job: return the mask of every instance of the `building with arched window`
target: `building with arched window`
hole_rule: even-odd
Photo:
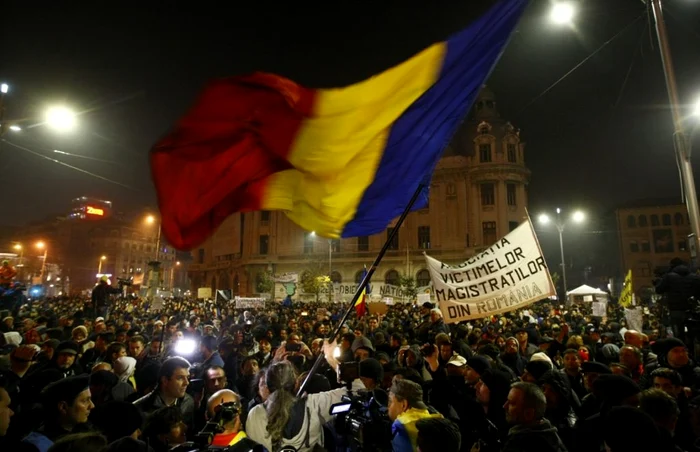
[[[485,249],[526,220],[530,171],[525,167],[524,148],[519,129],[499,115],[494,93],[484,86],[467,119],[463,123],[436,167],[431,184],[428,207],[409,214],[371,281],[373,295],[402,297],[401,284],[411,279],[420,291],[425,290],[430,284],[423,251],[445,262],[460,262]],[[261,272],[269,272],[277,275],[290,272],[301,273],[308,268],[319,274],[330,275],[337,298],[350,298],[362,277],[364,267],[371,264],[392,231],[393,223],[386,230],[372,236],[330,240],[301,229],[282,212],[235,213],[225,221],[214,235],[193,252],[193,260],[189,268],[191,278],[196,283],[194,288],[231,289],[235,295],[255,295],[256,275]],[[222,271],[230,274],[228,281],[238,281],[237,287],[222,287]],[[288,283],[285,288],[277,287],[274,296],[277,300],[285,297],[290,288]],[[297,289],[293,298],[302,293]]]
[[[621,275],[631,269],[633,273],[633,289],[639,300],[647,300],[653,296],[653,280],[656,272],[667,271],[671,259],[678,257],[686,261],[690,259],[688,236],[691,232],[686,206],[664,200],[645,200],[617,209],[618,237],[621,261]]]

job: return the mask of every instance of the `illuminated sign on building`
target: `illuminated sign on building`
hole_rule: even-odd
[[[86,206],[86,213],[89,215],[104,216],[104,211],[103,209],[90,206]]]

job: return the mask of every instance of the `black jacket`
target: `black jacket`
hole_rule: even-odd
[[[515,426],[510,429],[507,440],[501,452],[567,452],[566,448],[559,437],[556,428],[552,426],[548,420],[542,419],[539,423],[533,426]]]
[[[91,299],[92,303],[95,308],[102,307],[108,305],[108,298],[110,294],[117,294],[122,293],[120,289],[109,286],[106,282],[101,282],[93,288],[91,295]]]
[[[665,296],[665,303],[669,310],[674,311],[685,311],[689,309],[688,299],[692,296],[698,296],[700,293],[700,278],[696,274],[692,274],[687,266],[680,265],[675,267],[660,280],[656,285],[656,292]]]

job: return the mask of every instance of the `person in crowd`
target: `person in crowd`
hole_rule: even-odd
[[[91,300],[93,308],[98,315],[106,319],[108,315],[110,304],[110,295],[118,294],[122,292],[119,288],[115,288],[109,285],[109,280],[107,276],[101,276],[98,284],[92,289]]]
[[[669,449],[664,449],[661,434],[653,419],[647,414],[638,408],[630,406],[619,406],[611,409],[606,415],[601,427],[603,442],[606,451],[615,452],[640,451],[662,451]]]
[[[108,347],[108,345],[114,341],[114,335],[112,332],[104,331],[97,334],[93,347],[85,351],[85,352],[80,359],[81,366],[85,369],[91,368],[96,363],[106,360],[106,354]]]
[[[506,339],[504,349],[500,357],[502,362],[512,370],[518,377],[522,375],[525,369],[527,362],[526,358],[520,353],[520,346],[517,338],[511,336]]]
[[[667,324],[671,327],[674,337],[683,341],[685,337],[685,323],[687,315],[687,311],[690,309],[689,298],[693,296],[697,298],[700,294],[700,277],[689,269],[687,263],[677,257],[670,261],[670,271],[663,276],[655,285],[656,293],[663,295],[662,303],[668,311]]]
[[[226,447],[235,446],[247,452],[257,444],[248,438],[243,429],[241,418],[242,405],[239,396],[231,390],[223,389],[215,393],[207,400],[207,420],[217,419],[217,416],[223,417],[224,420],[221,425],[221,432],[216,434],[212,439],[211,446],[218,447]],[[220,412],[224,410],[225,414]]]
[[[394,381],[392,385],[389,395],[388,415],[393,422],[392,427],[392,446],[394,451],[399,452],[405,452],[416,451],[418,446],[417,441],[418,433],[415,425],[418,420],[427,418],[442,417],[440,414],[431,414],[428,409],[423,400],[423,391],[420,385],[405,379]]]
[[[657,340],[651,348],[657,355],[658,359],[657,363],[650,364],[645,368],[643,377],[640,382],[640,385],[645,388],[651,387],[650,375],[657,369],[663,367],[672,369],[680,374],[684,388],[689,388],[689,391],[697,392],[700,388],[700,367],[696,366],[689,356],[688,349],[683,341],[675,337]]]
[[[23,439],[24,444],[33,445],[39,452],[45,452],[55,442],[62,437],[74,433],[79,433],[88,429],[87,423],[91,411],[94,407],[91,398],[89,387],[89,380],[87,376],[82,375],[64,378],[46,386],[41,393],[41,403],[43,410],[43,424],[36,430]]]
[[[296,374],[293,365],[287,361],[280,361],[273,364],[266,370],[264,379],[260,383],[269,394],[265,403],[254,407],[248,415],[245,429],[250,438],[263,446],[268,450],[278,450],[283,446],[292,446],[299,452],[311,450],[323,441],[322,425],[330,421],[330,406],[340,403],[347,390],[342,388],[308,396],[300,399],[295,396]],[[337,370],[339,364],[333,357],[334,344],[327,343],[324,348],[325,357],[331,366]],[[351,383],[353,391],[365,388],[359,378]]]
[[[583,380],[582,363],[577,349],[568,348],[564,351],[563,358],[563,367],[562,371],[567,377],[571,389],[576,395],[579,400],[583,399],[587,393]]]
[[[124,437],[131,437],[135,439],[139,438],[143,427],[144,419],[143,415],[138,408],[131,403],[120,401],[109,401],[93,409],[90,414],[89,420],[93,427],[104,435],[109,443],[116,441]]]
[[[576,396],[572,391],[569,385],[569,380],[565,374],[556,370],[549,370],[538,381],[547,401],[545,416],[548,421],[556,428],[559,436],[568,450],[573,449],[574,443],[574,429],[577,419],[574,409]]]
[[[418,452],[459,452],[461,448],[461,434],[459,428],[452,422],[444,418],[432,417],[419,419],[415,424],[417,435],[416,443]]]
[[[559,436],[555,427],[544,417],[547,407],[546,396],[536,384],[523,382],[516,382],[511,387],[505,404],[506,420],[513,427],[509,430],[507,440],[501,452],[567,452],[566,447]]]
[[[670,452],[680,452],[684,451],[674,443],[674,436],[680,413],[676,400],[671,396],[665,392],[659,389],[647,389],[641,393],[640,400],[639,409],[651,417],[658,428],[661,438],[662,446],[662,450]]]
[[[9,386],[9,380],[2,375],[0,375],[0,446],[2,443],[2,438],[7,434],[10,424],[11,418],[14,414],[14,413],[11,407],[12,401],[8,392]]]
[[[519,344],[520,349],[519,350],[521,355],[524,359],[529,360],[531,356],[539,351],[539,349],[536,345],[529,343],[529,334],[527,329],[523,327],[515,329],[514,333],[517,340]]]
[[[156,409],[147,416],[142,435],[142,439],[152,448],[154,452],[166,452],[171,450],[172,448],[185,442],[188,428],[181,411],[177,406],[166,406]]]
[[[133,403],[147,416],[160,408],[174,406],[179,410],[186,426],[193,426],[194,406],[194,402],[191,396],[186,391],[189,381],[189,375],[190,363],[182,357],[171,357],[164,361],[158,373],[158,385],[154,390],[140,399]]]
[[[259,364],[260,368],[264,368],[268,366],[273,360],[274,356],[272,353],[272,344],[270,339],[266,336],[261,336],[258,341],[259,350],[254,356]]]
[[[225,365],[224,361],[217,350],[217,339],[212,336],[203,336],[200,341],[200,352],[204,359],[200,366],[202,370],[213,366],[222,367]],[[202,373],[200,373],[199,378],[202,378]]]
[[[99,433],[93,432],[85,432],[66,435],[57,440],[48,450],[48,452],[85,452],[100,451],[108,445],[108,440]]]

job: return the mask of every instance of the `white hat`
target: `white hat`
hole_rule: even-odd
[[[95,323],[97,323],[104,322],[104,318],[102,317],[98,317],[95,319]]]
[[[467,364],[467,360],[462,356],[458,354],[453,354],[447,363],[447,365],[451,365],[459,367],[461,367]]]

